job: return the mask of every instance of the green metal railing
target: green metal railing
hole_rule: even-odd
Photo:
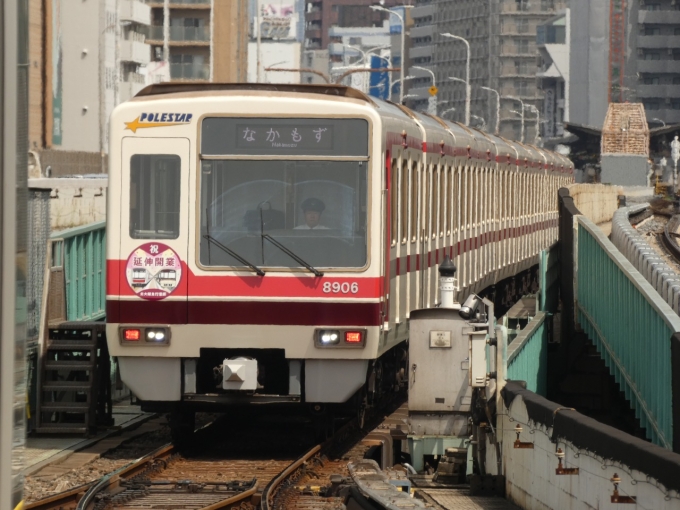
[[[656,444],[672,450],[673,434],[672,403],[671,336],[680,330],[680,319],[645,279],[617,249],[594,223],[582,216],[577,216],[576,303],[578,322],[599,351],[610,371],[634,409],[641,426],[645,428],[649,439]]]
[[[511,380],[518,380],[525,381],[528,389],[543,396],[547,395],[547,350],[549,331],[549,322],[553,313],[557,310],[559,297],[559,276],[560,271],[558,246],[554,245],[546,250],[542,250],[539,256],[539,271],[540,291],[538,295],[538,310],[536,315],[518,335],[508,345],[506,355],[506,379]]]
[[[65,277],[66,319],[70,321],[90,321],[105,318],[105,306],[106,278],[105,267],[106,247],[105,222],[102,221],[71,229],[54,233],[51,237],[53,248],[53,265],[63,265]]]
[[[507,380],[526,381],[527,389],[545,397],[547,388],[547,353],[548,331],[546,320],[548,313],[540,311],[507,347],[507,363],[506,376]]]

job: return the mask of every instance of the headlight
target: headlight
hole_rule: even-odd
[[[157,326],[147,327],[132,327],[120,326],[120,342],[125,345],[169,345],[170,341],[170,328]]]
[[[366,329],[343,330],[329,329],[317,329],[315,332],[315,346],[321,348],[361,348],[365,347],[366,337]]]
[[[336,330],[320,330],[318,333],[318,338],[319,342],[323,345],[335,345],[339,344],[340,340],[340,332]]]

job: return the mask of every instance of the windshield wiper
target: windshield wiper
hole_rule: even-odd
[[[262,233],[261,235],[263,239],[265,239],[269,241],[281,250],[303,266],[310,271],[316,276],[319,277],[323,276],[323,273],[319,271],[306,262],[282,244],[269,235]]]
[[[243,264],[248,267],[258,275],[261,276],[265,276],[266,273],[260,268],[249,262],[237,253],[231,249],[225,246],[208,234],[202,236],[209,242],[211,242],[224,251]]]

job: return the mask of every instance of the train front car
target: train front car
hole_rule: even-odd
[[[305,403],[318,410],[325,405],[362,402],[369,368],[390,346],[381,340],[383,248],[381,244],[381,145],[384,141],[381,118],[372,102],[360,93],[341,87],[290,89],[272,86],[229,86],[203,91],[197,86],[153,86],[115,110],[111,122],[108,242],[107,336],[111,355],[118,358],[122,379],[141,401],[144,409],[174,412],[175,419],[188,427],[195,410],[256,403]]]

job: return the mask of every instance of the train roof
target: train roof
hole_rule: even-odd
[[[262,91],[316,94],[333,97],[342,97],[362,100],[372,105],[377,105],[371,97],[356,89],[344,85],[328,84],[280,84],[258,83],[208,83],[176,82],[164,82],[147,86],[137,93],[135,97],[149,99],[153,96],[182,93],[208,93],[217,91],[224,92],[235,92]]]

